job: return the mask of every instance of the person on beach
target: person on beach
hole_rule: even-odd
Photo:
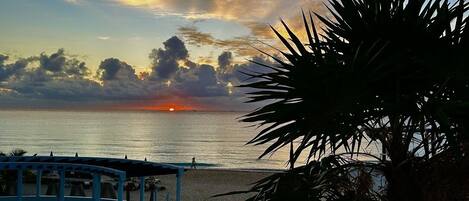
[[[191,169],[196,169],[196,162],[195,157],[192,158]]]

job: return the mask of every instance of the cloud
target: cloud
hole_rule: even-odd
[[[63,49],[59,49],[56,53],[54,53],[49,56],[43,53],[40,55],[39,59],[40,63],[40,67],[46,70],[52,71],[53,72],[57,72],[62,71],[65,61],[64,51]]]
[[[224,40],[216,39],[209,33],[203,33],[198,31],[196,27],[181,27],[179,31],[191,45],[212,45],[227,48],[227,50],[234,51],[239,55],[248,56],[253,56],[257,53],[248,46],[257,40],[271,40],[276,38],[270,29],[269,24],[275,27],[280,27],[279,18],[285,19],[290,24],[293,31],[299,33],[304,32],[304,28],[302,24],[301,9],[316,12],[322,14],[328,13],[327,8],[323,5],[328,2],[324,0],[293,0],[289,1],[281,0],[260,0],[256,1],[248,0],[193,0],[189,1],[185,0],[175,0],[171,1],[163,0],[117,0],[118,3],[129,6],[150,10],[156,15],[165,16],[169,15],[174,16],[179,16],[196,21],[207,19],[213,19],[234,22],[242,25],[250,29],[250,35]],[[285,30],[280,32],[285,35]]]
[[[66,2],[72,4],[79,4],[79,0],[63,0]]]
[[[4,81],[8,79],[12,76],[24,70],[28,64],[29,63],[28,59],[20,59],[15,62],[11,64],[5,64],[5,60],[6,61],[10,58],[6,55],[4,55],[0,54],[0,82]]]
[[[137,75],[134,67],[124,61],[114,58],[107,58],[102,61],[95,74],[91,74],[85,63],[69,55],[62,49],[50,54],[43,53],[39,55],[10,61],[8,56],[0,54],[0,107],[19,105],[27,105],[37,107],[45,106],[50,107],[65,107],[69,104],[75,106],[82,101],[83,105],[119,104],[138,101],[150,104],[155,100],[161,101],[167,98],[181,97],[188,100],[201,100],[202,105],[206,103],[207,107],[199,106],[203,108],[212,107],[210,103],[218,102],[214,99],[230,100],[231,102],[223,105],[232,105],[243,96],[244,89],[236,89],[231,86],[241,83],[244,78],[238,70],[251,69],[260,67],[252,64],[236,64],[232,62],[233,56],[232,52],[224,52],[218,56],[218,64],[211,65],[198,63],[189,60],[189,53],[183,41],[176,37],[172,37],[163,43],[164,47],[152,50],[150,57],[153,63],[152,72],[145,72]],[[257,57],[253,59],[260,62],[270,62],[265,57]]]
[[[98,36],[97,39],[102,40],[108,40],[112,38],[108,36],[107,36]]]
[[[184,37],[189,44],[200,46],[203,45],[212,45],[216,44],[216,40],[211,34],[198,31],[197,27],[193,26],[183,26],[179,28],[178,27],[179,34]]]
[[[291,11],[296,11],[302,8],[309,8],[324,1],[314,0],[297,0],[293,1],[275,0],[260,0],[256,1],[248,0],[193,0],[189,1],[185,0],[174,0],[170,1],[166,0],[116,0],[121,4],[140,8],[150,10],[156,15],[170,15],[181,16],[190,19],[212,19],[229,20],[241,22],[255,21],[271,22],[280,16],[287,17],[291,14]]]
[[[40,73],[45,73],[54,76],[73,76],[77,77],[86,76],[90,73],[85,63],[74,58],[68,57],[65,53],[64,49],[60,49],[56,52],[49,55],[42,53],[37,57],[32,57],[28,59],[31,61],[39,61],[39,66],[36,73],[39,73],[39,71],[45,71]]]
[[[98,96],[100,87],[98,83],[85,77],[89,75],[89,71],[84,63],[74,58],[71,58],[66,55],[63,49],[59,49],[58,51],[50,55],[42,53],[40,55],[27,58],[21,58],[11,64],[4,66],[3,69],[7,76],[3,76],[5,81],[0,85],[0,87],[11,90],[15,94],[30,98],[45,98],[75,100]]]
[[[101,90],[102,94],[100,98],[105,99],[121,99],[125,100],[142,99],[147,99],[156,96],[156,92],[150,89],[155,86],[149,86],[152,85],[156,85],[159,83],[148,82],[141,79],[137,76],[133,67],[125,62],[115,58],[109,58],[102,61],[97,71],[97,76],[102,82]],[[140,74],[141,78],[149,77],[146,74]]]
[[[202,46],[209,45],[231,51],[236,52],[237,55],[242,56],[252,56],[260,53],[252,47],[253,42],[254,38],[248,36],[242,37],[237,37],[230,39],[218,39],[212,36],[211,34],[207,33],[200,32],[197,27],[193,26],[185,26],[178,29],[178,34],[184,38],[187,43],[193,45],[198,46]]]
[[[219,82],[216,75],[216,71],[214,67],[206,64],[201,65],[191,69],[183,69],[179,71],[177,77],[172,84],[175,90],[180,93],[191,96],[196,97],[226,96],[228,93],[226,86]]]
[[[3,65],[6,60],[8,60],[9,57],[6,55],[4,55],[0,54],[0,66],[4,66]]]
[[[213,57],[209,55],[210,56],[199,56],[197,59],[197,63],[206,64],[211,64],[209,65],[216,64],[214,60],[213,61]]]
[[[221,69],[224,69],[231,65],[233,58],[233,56],[231,52],[226,51],[224,52],[223,53],[219,55],[218,60],[218,64]]]
[[[152,73],[150,74],[150,78],[155,79],[170,79],[176,72],[180,68],[178,62],[181,61],[186,60],[189,56],[188,50],[186,48],[184,43],[178,37],[174,36],[164,42],[164,48],[153,49],[149,56],[152,61]]]
[[[218,56],[218,65],[219,67],[218,72],[219,76],[221,79],[226,80],[226,77],[227,75],[232,73],[232,68],[231,70],[233,59],[233,55],[231,52],[227,51],[223,52]]]
[[[275,36],[268,23],[260,22],[247,22],[243,24],[250,29],[252,35],[259,39],[271,39],[275,37]]]
[[[97,73],[100,79],[104,81],[111,80],[123,80],[127,79],[131,80],[135,80],[138,78],[135,74],[135,70],[131,66],[126,63],[115,58],[109,58],[104,60],[103,60],[99,66]]]
[[[86,66],[85,62],[80,61],[76,59],[71,59],[65,62],[64,71],[68,76],[70,76],[82,77],[90,75],[90,72]]]

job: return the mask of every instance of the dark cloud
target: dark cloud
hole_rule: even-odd
[[[268,68],[258,64],[257,63],[263,64],[269,66],[274,66],[277,64],[276,63],[272,61],[272,60],[265,56],[256,56],[250,59],[253,62],[248,62],[234,65],[232,72],[227,73],[232,76],[228,79],[231,81],[235,82],[237,85],[245,82],[249,79],[251,79],[250,83],[251,81],[252,83],[252,78],[248,75],[245,74],[262,73],[271,72],[271,69]]]
[[[130,65],[125,62],[118,59],[113,58],[109,58],[102,61],[97,73],[102,82],[102,88],[101,86],[102,93],[100,98],[105,99],[118,99],[127,100],[144,99],[148,99],[156,97],[161,90],[163,83],[160,81],[154,81],[150,80],[150,74],[146,72],[143,72],[138,75],[135,74],[135,69]]]
[[[219,79],[225,82],[229,82],[228,81],[232,76],[233,67],[232,63],[233,57],[232,53],[228,51],[225,51],[218,56],[218,73],[217,71],[218,77]]]
[[[101,62],[99,66],[98,71],[97,73],[100,79],[104,81],[109,80],[123,80],[127,79],[131,80],[135,80],[137,79],[137,75],[135,74],[135,70],[128,64],[127,63],[115,58],[108,58]]]
[[[3,66],[4,65],[4,61],[8,60],[9,57],[6,55],[4,55],[0,54],[0,66]]]
[[[0,55],[0,107],[7,103],[2,100],[8,100],[8,104],[14,104],[16,99],[23,99],[17,103],[23,103],[27,100],[35,101],[33,105],[48,102],[43,100],[52,100],[61,104],[68,102],[75,104],[79,102],[87,103],[94,102],[98,103],[111,102],[144,101],[159,100],[164,97],[171,97],[178,96],[207,101],[211,103],[222,99],[231,100],[230,106],[240,99],[245,90],[231,87],[240,83],[248,77],[244,75],[239,71],[262,71],[263,67],[253,63],[233,64],[233,53],[228,51],[218,55],[218,66],[197,63],[189,60],[189,54],[183,41],[176,37],[173,37],[164,42],[164,48],[154,49],[150,55],[153,63],[152,72],[144,72],[136,75],[135,69],[124,61],[114,58],[109,58],[102,61],[95,74],[91,75],[89,70],[84,62],[67,55],[63,49],[49,55],[44,53],[37,56],[18,59],[9,63],[8,56]],[[261,63],[272,64],[269,59],[262,57],[254,57],[253,60]]]
[[[218,64],[220,68],[221,69],[225,69],[229,67],[232,63],[233,59],[233,56],[231,52],[226,51],[219,55],[218,60]]]
[[[29,61],[29,59],[20,59],[15,62],[11,64],[6,64],[5,66],[5,61],[7,61],[9,57],[5,55],[1,55],[0,53],[0,82],[7,80],[7,79],[16,74],[24,70],[24,68],[28,65]]]
[[[72,58],[66,55],[64,49],[59,49],[58,51],[49,55],[42,53],[37,57],[30,58],[31,61],[39,61],[39,66],[37,71],[46,71],[46,73],[52,76],[59,77],[65,76],[80,77],[89,75],[90,73],[84,62],[77,60],[79,59]]]
[[[90,74],[90,73],[87,67],[86,66],[85,62],[80,61],[76,59],[72,59],[68,61],[67,61],[65,65],[64,71],[67,75],[80,77],[87,76]]]
[[[101,86],[96,82],[91,80],[83,79],[51,79],[53,80],[44,81],[40,83],[29,82],[24,82],[11,85],[14,90],[22,94],[28,95],[34,97],[38,97],[50,99],[65,100],[77,101],[94,99],[98,98],[101,94]]]
[[[49,56],[43,53],[39,56],[40,68],[53,72],[58,72],[62,71],[65,64],[66,59],[64,53],[64,49],[60,49],[55,53],[54,53]]]
[[[57,52],[50,55],[43,53],[37,56],[26,58],[21,58],[10,64],[4,66],[4,61],[0,62],[0,77],[5,81],[1,83],[0,87],[8,89],[23,97],[34,98],[44,98],[66,100],[75,100],[98,96],[100,88],[99,83],[85,78],[89,73],[85,63],[73,58],[67,57],[63,49],[59,49]]]
[[[264,64],[270,66],[276,65],[271,59],[264,56],[256,56],[250,59],[254,62],[247,62],[239,64],[233,64],[228,67],[223,71],[218,72],[218,77],[221,82],[226,83],[226,85],[237,86],[253,81],[257,78],[250,78],[252,77],[246,74],[254,74],[260,72],[270,72],[270,69],[256,63]],[[253,89],[234,87],[229,88],[231,92],[231,96],[242,96],[247,92],[251,92]]]
[[[186,95],[197,97],[225,96],[229,94],[225,84],[221,82],[217,79],[217,73],[214,67],[206,64],[201,65],[190,69],[182,69],[178,74],[174,80],[173,86],[175,90]]]
[[[169,79],[176,73],[179,68],[178,62],[182,60],[186,60],[189,56],[188,51],[185,46],[184,42],[178,38],[178,37],[174,36],[169,39],[163,43],[164,45],[164,49],[161,48],[157,49],[153,49],[149,56],[152,61],[152,72],[150,76],[151,79]]]

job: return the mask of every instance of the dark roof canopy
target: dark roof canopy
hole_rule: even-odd
[[[35,162],[48,163],[46,162],[55,163],[64,163],[81,164],[99,166],[110,168],[118,170],[125,171],[127,177],[131,177],[148,176],[157,175],[176,174],[181,167],[169,164],[135,160],[127,159],[110,158],[90,157],[76,157],[54,156],[20,156],[8,157],[0,157],[0,162]]]

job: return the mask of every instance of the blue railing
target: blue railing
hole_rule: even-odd
[[[123,190],[126,177],[138,177],[140,180],[140,201],[144,201],[145,176],[172,174],[176,174],[176,201],[181,201],[182,179],[184,172],[184,168],[176,165],[126,159],[111,158],[89,157],[43,156],[18,156],[14,157],[0,157],[0,170],[15,170],[17,175],[16,196],[0,196],[0,201],[7,200],[25,201],[34,200],[46,200],[53,199],[56,201],[76,201],[81,200],[108,201],[112,200],[123,201]],[[93,185],[91,197],[65,196],[65,172],[83,172],[93,175],[92,182]],[[59,189],[56,196],[41,195],[41,181],[43,171],[54,171],[59,173]],[[117,199],[113,199],[101,198],[101,175],[106,175],[118,179],[117,192]],[[24,190],[23,177],[23,173],[27,170],[32,170],[37,172],[36,177],[36,187],[34,196],[27,195],[23,195]]]
[[[123,201],[123,194],[124,184],[126,177],[126,173],[123,171],[100,166],[81,164],[65,163],[33,162],[0,162],[0,170],[16,170],[17,174],[16,187],[16,196],[0,196],[0,200],[13,201],[29,201],[34,200],[49,201],[74,201],[91,200],[95,201],[112,200],[116,200],[116,199],[105,199],[101,198],[101,175],[107,175],[118,179],[117,194],[117,201]],[[90,173],[93,177],[92,188],[93,190],[92,197],[65,196],[65,171],[81,172]],[[42,172],[44,171],[57,171],[59,175],[59,181],[58,192],[56,196],[47,196],[41,195],[41,186]],[[26,170],[36,170],[36,181],[35,196],[23,196],[24,189],[23,178],[23,172]]]

